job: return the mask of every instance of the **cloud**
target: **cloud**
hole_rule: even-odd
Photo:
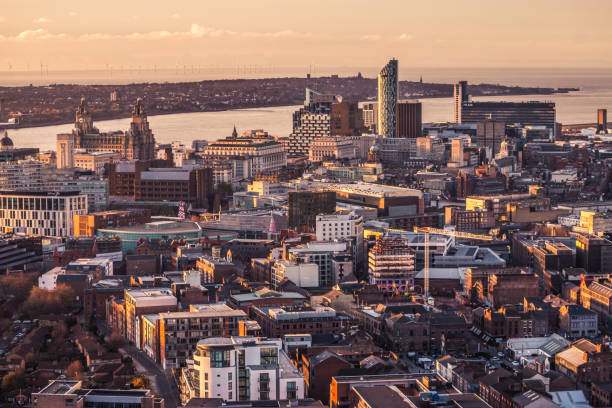
[[[25,30],[15,36],[8,37],[0,36],[0,40],[6,40],[21,41],[30,40],[61,39],[81,41],[110,40],[118,39],[129,40],[148,40],[181,39],[216,38],[221,37],[252,38],[268,38],[272,39],[283,38],[308,38],[314,35],[309,32],[300,32],[288,29],[279,31],[269,32],[239,32],[211,27],[207,27],[193,22],[187,31],[170,31],[164,30],[145,32],[136,32],[124,34],[96,33],[86,33],[78,35],[67,35],[63,33],[51,33],[43,28]]]
[[[293,30],[281,30],[283,31],[271,32],[247,32],[239,34],[245,37],[257,37],[280,38],[289,38],[287,37],[296,38],[305,38],[312,37],[312,32],[297,32]]]
[[[61,33],[57,34],[50,33],[44,29],[41,28],[33,30],[27,30],[23,31],[14,37],[6,37],[12,39],[19,41],[34,40],[38,40],[55,39],[66,38],[66,34]]]
[[[367,41],[377,41],[381,39],[382,37],[381,35],[377,34],[369,34],[361,36],[361,39]]]
[[[402,33],[399,37],[400,40],[412,40],[414,38],[413,35],[404,33]]]
[[[34,23],[47,23],[51,21],[48,18],[44,17],[39,17],[33,20]]]
[[[79,14],[73,11],[72,11],[67,14],[71,17],[74,17],[78,15]]]

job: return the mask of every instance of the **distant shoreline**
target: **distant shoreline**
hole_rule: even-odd
[[[158,112],[148,115],[148,117],[164,116],[168,115],[194,113],[208,113],[232,111],[253,109],[270,108],[294,106],[301,106],[298,104],[284,104],[263,104],[256,106],[233,107],[225,109],[214,109],[198,111],[184,109],[184,110],[179,109],[165,112]],[[52,121],[38,124],[28,124],[24,126],[18,125],[0,126],[0,129],[22,129],[43,127],[64,125],[74,123],[70,120],[60,120],[58,121]],[[476,97],[489,96],[493,96],[550,95],[566,93],[580,90],[576,88],[562,88],[553,92],[547,93],[518,92],[510,93],[504,93],[484,95],[479,95]],[[125,119],[129,119],[131,115],[124,112],[119,112],[115,115],[111,114],[102,114],[96,113],[94,120],[101,121]],[[403,98],[400,100],[416,99],[420,100],[425,99],[434,99],[453,98],[449,96],[422,96],[411,98]],[[358,103],[366,103],[374,101],[365,100]]]

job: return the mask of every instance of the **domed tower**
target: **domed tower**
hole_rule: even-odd
[[[0,138],[0,150],[4,151],[13,149],[14,145],[12,139],[8,137],[8,133],[6,130],[3,132],[3,136],[1,140]]]

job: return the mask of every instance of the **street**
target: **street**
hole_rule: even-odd
[[[154,362],[148,358],[145,354],[132,345],[125,345],[118,350],[123,354],[129,356],[132,358],[137,371],[146,375],[152,378],[151,387],[157,394],[165,399],[165,408],[175,408],[179,406],[178,391],[175,386],[174,379],[168,375]]]

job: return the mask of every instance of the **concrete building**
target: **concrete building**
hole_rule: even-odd
[[[277,289],[280,282],[285,278],[286,278],[298,286],[305,288],[312,288],[319,287],[319,268],[317,264],[313,263],[294,263],[284,260],[275,260],[271,267],[271,284],[272,288]]]
[[[391,59],[378,74],[378,133],[384,137],[389,138],[395,137],[396,133],[397,107],[399,89],[398,88],[398,61],[395,59]]]
[[[25,191],[15,192],[5,191],[0,193],[0,232],[5,234],[9,233],[22,232],[28,235],[36,235],[62,237],[74,235],[74,216],[88,213],[87,195],[72,191],[53,192]]]
[[[196,268],[202,272],[202,278],[205,283],[222,283],[234,275],[237,274],[238,270],[234,264],[224,259],[218,258],[214,258],[205,254],[199,258],[196,263]]]
[[[233,167],[232,178],[237,179],[254,177],[257,173],[263,173],[276,172],[287,166],[286,153],[281,144],[265,134],[267,136],[253,135],[249,134],[240,136],[233,136],[213,142],[207,145],[204,152],[203,157],[209,159],[222,159],[232,161],[234,157],[240,157],[246,160],[237,161],[233,161]]]
[[[337,136],[315,138],[310,144],[308,152],[308,157],[311,162],[320,162],[326,160],[333,160],[354,159],[356,156],[355,145],[353,140],[349,138]]]
[[[358,242],[358,246],[363,246],[363,218],[353,212],[348,214],[336,213],[338,214],[316,215],[316,235],[317,241],[333,241],[339,239],[344,239],[348,237],[356,237]]]
[[[194,366],[184,370],[183,375],[186,380],[192,382],[197,391],[195,396],[201,398],[219,398],[225,401],[258,401],[303,399],[305,395],[305,386],[303,378],[282,349],[282,343],[280,339],[256,337],[214,337],[199,341],[196,351],[193,356]]]
[[[296,264],[307,264],[312,263],[318,266],[318,287],[330,287],[339,282],[340,279],[338,275],[339,271],[334,268],[334,260],[341,255],[350,255],[349,247],[347,242],[311,242],[306,245],[301,245],[289,249],[288,260]],[[346,275],[350,272],[346,270]]]
[[[73,167],[92,171],[100,175],[105,174],[105,166],[113,162],[117,162],[121,160],[121,155],[119,152],[107,151],[100,151],[88,152],[78,151],[73,153]]]

